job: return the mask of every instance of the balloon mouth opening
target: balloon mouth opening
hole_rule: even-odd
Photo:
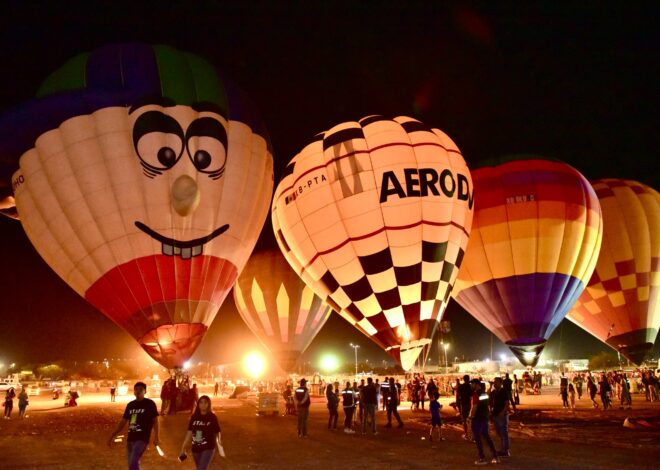
[[[625,357],[639,367],[641,365],[654,347],[654,343],[646,343],[630,346],[626,346],[619,349],[619,352]]]
[[[641,365],[654,346],[655,340],[658,334],[658,328],[644,328],[611,337],[606,340],[607,343],[622,354],[629,360],[637,365]]]
[[[528,343],[510,342],[505,343],[517,358],[523,365],[533,367],[537,364],[547,341],[544,339],[543,339]]]
[[[204,324],[196,323],[188,324],[177,324],[163,325],[151,330],[138,340],[143,349],[155,360],[168,369],[173,369],[182,368],[184,364],[194,352],[200,343],[207,328]]]

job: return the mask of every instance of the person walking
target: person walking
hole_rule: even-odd
[[[601,375],[601,379],[599,383],[599,392],[603,406],[603,410],[607,410],[610,406],[610,399],[611,387],[608,379],[604,372]]]
[[[472,434],[476,444],[478,452],[478,460],[475,461],[475,465],[487,465],[488,461],[485,458],[482,441],[485,440],[489,447],[492,455],[491,463],[499,463],[496,449],[488,431],[489,419],[489,397],[486,393],[481,382],[476,378],[469,381],[473,391],[469,419],[471,422]]]
[[[160,415],[164,417],[168,414],[170,405],[170,388],[169,384],[171,379],[166,380],[161,389],[160,397],[161,399],[161,406]]]
[[[294,403],[297,409],[298,421],[298,437],[300,438],[307,437],[307,423],[309,415],[309,409],[311,402],[309,392],[306,386],[307,381],[304,378],[300,380],[300,385],[296,390],[294,394]]]
[[[376,422],[377,394],[375,386],[371,377],[367,377],[367,385],[362,390],[364,411],[362,423],[362,434],[366,434],[367,422],[371,419],[370,426],[373,434],[377,436]]]
[[[16,396],[15,393],[14,388],[9,388],[6,392],[4,403],[4,419],[11,419],[11,415],[13,408],[13,400]]]
[[[566,409],[569,407],[568,400],[568,387],[563,382],[560,386],[560,391],[559,395],[561,395],[562,399],[563,408]]]
[[[197,470],[207,470],[214,457],[216,448],[221,456],[224,454],[221,442],[221,431],[217,417],[213,412],[210,398],[204,394],[197,400],[195,409],[189,421],[188,428],[181,447],[180,456],[180,460],[184,459],[186,454],[186,450],[190,444]]]
[[[26,388],[27,387],[23,386],[19,395],[18,395],[19,417],[21,419],[25,418],[26,414],[26,409],[29,403],[29,400]]]
[[[441,413],[442,405],[439,401],[440,393],[435,389],[430,396],[430,400],[429,407],[431,415],[431,427],[429,433],[429,441],[433,441],[435,432],[437,431],[437,436],[436,440],[441,441],[445,440],[442,436],[441,425],[442,427]]]
[[[569,405],[572,410],[575,410],[575,405],[576,393],[574,384],[571,381],[568,385],[568,389]]]
[[[473,391],[472,386],[471,388],[469,375],[463,375],[463,383],[458,386],[457,393],[457,403],[461,416],[464,430],[463,439],[467,440],[471,440],[468,424],[468,419],[470,415]]]
[[[115,402],[116,400],[116,385],[115,387],[114,385],[110,387],[110,400],[111,402]]]
[[[400,428],[404,426],[404,424],[398,412],[397,408],[400,403],[400,393],[397,388],[393,378],[389,378],[389,389],[387,409],[387,421],[386,428],[392,428],[392,416],[394,416],[398,423],[398,427]]]
[[[377,412],[380,408],[381,400],[381,385],[378,378],[376,378],[375,380],[375,384],[377,399],[377,403],[376,410]]]
[[[328,428],[330,430],[336,430],[337,426],[338,416],[338,412],[339,398],[334,391],[332,384],[328,384],[325,391],[327,402],[327,406],[329,411]]]
[[[134,394],[136,399],[129,402],[126,407],[123,415],[116,428],[111,435],[108,441],[108,445],[112,446],[115,436],[120,433],[128,422],[127,453],[128,466],[129,470],[139,470],[140,466],[139,463],[142,456],[148,445],[152,430],[154,431],[154,446],[158,448],[159,442],[159,435],[158,410],[154,401],[145,397],[147,387],[145,383],[141,382],[137,382],[134,386]]]
[[[492,417],[496,432],[500,438],[501,448],[497,455],[501,457],[510,457],[510,445],[508,428],[509,424],[510,406],[510,394],[504,387],[502,378],[497,376],[494,380],[493,389],[490,395],[490,405],[492,413]]]
[[[589,374],[587,381],[587,389],[594,408],[598,409],[599,407],[598,403],[596,402],[595,398],[597,394],[598,388],[593,377]]]
[[[342,403],[345,417],[344,422],[344,432],[351,434],[355,432],[352,428],[353,418],[354,413],[355,409],[355,394],[351,386],[350,382],[346,382],[346,388],[342,392]]]
[[[220,384],[216,381],[214,385],[214,389],[213,396],[216,397],[218,396],[219,385]]]

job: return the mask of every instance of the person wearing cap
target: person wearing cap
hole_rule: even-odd
[[[478,459],[474,465],[484,465],[488,464],[483,450],[482,439],[486,441],[491,451],[492,455],[491,463],[499,463],[499,459],[493,442],[488,432],[489,422],[489,397],[486,393],[483,385],[480,380],[475,378],[470,381],[473,392],[470,413],[468,418],[471,422],[472,433],[478,450]]]
[[[298,437],[307,437],[307,423],[309,415],[309,409],[311,402],[309,392],[306,386],[307,381],[304,378],[300,380],[300,385],[296,390],[294,394],[294,403],[295,403],[298,415]]]

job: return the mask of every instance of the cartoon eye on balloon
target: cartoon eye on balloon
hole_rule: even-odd
[[[272,207],[272,221],[278,244],[290,265],[312,290],[344,318],[386,350],[407,370],[413,366],[423,348],[428,345],[445,309],[464,254],[471,226],[473,204],[470,173],[458,148],[444,133],[408,117],[389,119],[380,116],[369,116],[357,122],[344,123],[320,134],[289,163],[276,189]]]
[[[41,256],[71,287],[129,333],[156,360],[168,368],[179,368],[194,352],[250,255],[267,215],[272,189],[272,153],[267,134],[247,98],[203,58],[165,46],[125,44],[108,46],[72,59],[46,79],[36,99],[0,117],[0,159],[3,178],[11,167],[16,208],[26,233]]]

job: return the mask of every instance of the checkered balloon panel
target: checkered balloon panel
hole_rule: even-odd
[[[644,344],[654,345],[660,325],[660,194],[652,188],[635,181],[616,179],[603,179],[592,183],[601,204],[603,215],[603,241],[595,271],[586,288],[567,317],[598,338],[627,355],[632,347]]]
[[[293,268],[311,288],[347,320],[385,349],[407,369],[411,367],[431,336],[446,307],[466,247],[472,220],[472,191],[469,171],[459,150],[447,135],[411,118],[401,117],[392,120],[377,116],[370,116],[357,122],[343,123],[321,134],[290,162],[276,190],[272,208],[273,227],[281,250]]]

